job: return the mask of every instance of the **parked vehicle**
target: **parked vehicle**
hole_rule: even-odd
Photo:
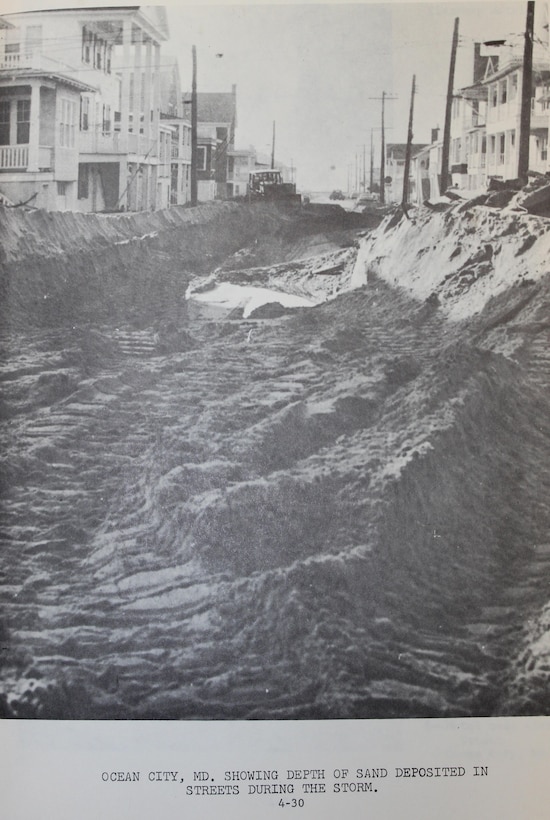
[[[330,195],[329,199],[334,200],[343,200],[346,198],[345,197],[344,193],[340,190],[334,190]]]
[[[356,200],[354,207],[354,209],[367,206],[373,202],[377,200],[376,194],[370,192],[366,192],[359,195]]]

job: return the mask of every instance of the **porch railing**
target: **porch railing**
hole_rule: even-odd
[[[0,146],[0,169],[26,169],[28,165],[28,157],[29,149],[28,145],[18,145],[14,146]]]

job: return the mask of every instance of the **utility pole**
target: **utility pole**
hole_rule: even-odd
[[[385,155],[386,151],[385,144],[385,124],[384,120],[385,116],[385,100],[394,100],[398,98],[394,96],[388,96],[384,90],[382,93],[382,97],[371,97],[371,99],[381,100],[381,156],[380,179],[380,193],[379,198],[380,204],[385,204]]]
[[[450,140],[452,109],[456,55],[458,44],[459,18],[455,18],[451,52],[447,94],[442,152],[442,157],[440,189],[441,195],[445,192],[450,182],[449,168]]]
[[[275,142],[276,124],[274,120],[273,123],[272,144],[271,164],[271,168],[274,169],[275,167]]]
[[[363,193],[367,192],[366,191],[366,147],[364,143],[363,145],[363,176],[362,183]]]
[[[385,143],[385,126],[384,122],[385,112],[385,92],[383,90],[381,102],[381,157],[380,180],[380,189],[379,200],[380,204],[385,204],[385,156],[386,152]]]
[[[413,132],[413,123],[414,101],[416,80],[416,76],[413,74],[412,83],[408,131],[407,140],[405,162],[404,171],[403,190],[402,207],[405,212],[408,204],[409,196],[409,179],[411,159]]]
[[[518,161],[518,178],[523,186],[528,182],[529,160],[529,149],[531,114],[532,76],[534,20],[534,8],[535,4],[533,0],[529,0],[527,4],[527,12],[523,61],[522,93],[521,102],[519,146]]]
[[[197,61],[196,46],[192,45],[192,88],[191,111],[191,205],[196,207],[198,198],[197,191],[198,187],[197,180],[198,160],[197,141]]]
[[[373,138],[373,130],[371,127],[371,133],[370,156],[370,172],[369,189],[372,194],[373,189],[374,179],[374,161]]]

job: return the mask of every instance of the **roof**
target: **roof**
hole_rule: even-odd
[[[498,80],[519,69],[522,69],[523,64],[521,60],[513,60],[497,71],[484,79],[481,83],[488,85]],[[533,82],[543,80],[550,76],[550,67],[548,62],[533,62]]]
[[[0,85],[12,84],[20,80],[30,80],[37,78],[49,79],[56,83],[69,86],[80,92],[93,92],[98,91],[96,87],[75,78],[72,78],[60,73],[46,71],[38,69],[15,69],[4,69],[0,71]]]
[[[406,154],[407,144],[405,143],[398,144],[388,143],[386,146],[386,155],[392,154],[394,159],[398,160],[406,158]],[[426,144],[411,144],[411,154],[417,153],[428,146]]]
[[[96,20],[112,21],[126,17],[136,17],[139,21],[141,26],[149,30],[148,33],[153,33],[158,40],[168,40],[169,34],[166,12],[164,6],[150,6],[129,5],[125,6],[88,6],[46,9],[38,9],[9,13],[3,17],[16,20],[24,15],[31,17],[39,15],[77,15],[81,17]]]
[[[219,92],[203,92],[197,94],[197,118],[199,122],[208,123],[233,123],[236,118],[236,93],[232,92],[227,93]],[[184,104],[191,102],[191,94],[187,93],[183,95]]]

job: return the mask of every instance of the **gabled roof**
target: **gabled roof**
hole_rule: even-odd
[[[232,92],[227,93],[217,92],[203,92],[197,94],[197,116],[198,122],[207,123],[225,123],[230,124],[235,122],[236,118],[236,93]],[[184,103],[191,103],[191,95],[187,93],[183,95]]]
[[[388,143],[386,146],[386,153],[387,157],[391,153],[396,160],[405,159],[407,144],[405,143],[398,144]],[[428,146],[426,144],[411,144],[411,154],[413,155]]]

